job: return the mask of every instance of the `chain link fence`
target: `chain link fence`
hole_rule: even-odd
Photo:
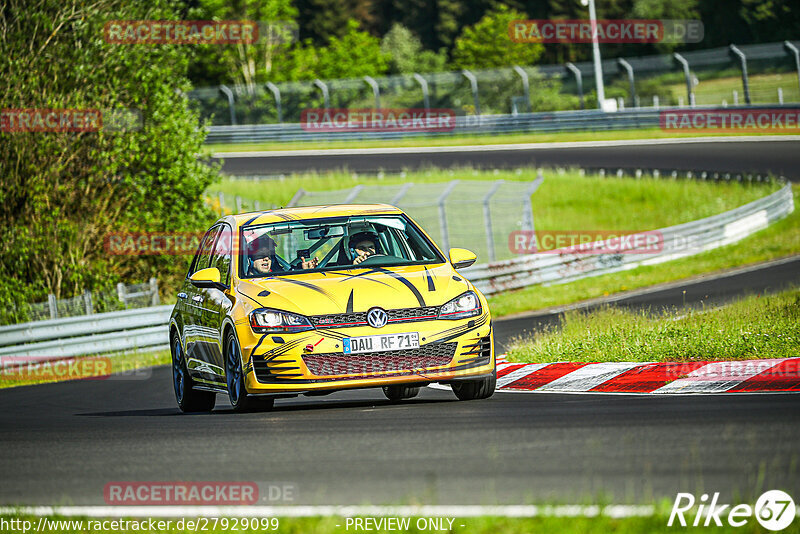
[[[387,77],[271,83],[249,89],[243,86],[219,86],[195,89],[187,95],[202,117],[215,126],[228,125],[300,123],[302,110],[311,108],[445,108],[454,110],[457,115],[485,115],[542,112],[596,108],[594,71],[591,62],[559,65],[522,66],[485,70],[396,75]],[[800,41],[736,46],[669,54],[603,60],[602,68],[607,98],[616,98],[620,108],[705,105],[766,104],[800,102],[800,61],[797,51]]]
[[[160,305],[157,278],[151,278],[148,282],[128,285],[121,283],[117,285],[116,291],[94,292],[85,291],[71,298],[58,299],[52,294],[48,294],[48,300],[43,302],[18,304],[13,314],[17,322],[37,321],[73,317],[98,313],[154,306]]]
[[[395,185],[375,186],[359,185],[349,189],[314,192],[299,190],[290,206],[303,206],[360,203],[385,203],[399,207],[411,217],[446,251],[452,247],[468,248],[489,262],[514,257],[508,245],[508,236],[515,230],[535,230],[530,197],[544,180],[541,174],[533,181],[476,181],[470,180],[423,184],[408,183]],[[477,239],[474,230],[479,221],[483,221],[484,239]]]

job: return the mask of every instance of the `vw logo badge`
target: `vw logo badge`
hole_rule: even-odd
[[[387,324],[388,320],[388,315],[386,311],[378,307],[376,307],[369,310],[367,314],[367,320],[368,324],[374,328],[381,328]]]

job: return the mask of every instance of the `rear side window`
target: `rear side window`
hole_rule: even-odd
[[[220,232],[221,226],[215,226],[208,231],[204,237],[200,245],[190,268],[188,275],[190,276],[196,272],[209,266],[209,262],[214,243],[216,238]]]
[[[218,269],[220,273],[220,282],[229,286],[229,277],[231,262],[232,238],[232,230],[228,225],[221,225],[219,234],[210,259],[209,267],[214,267]]]

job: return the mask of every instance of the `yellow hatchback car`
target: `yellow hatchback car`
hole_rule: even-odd
[[[346,389],[380,387],[389,400],[416,397],[420,387],[432,383],[449,384],[460,400],[489,398],[495,390],[496,374],[491,316],[484,296],[456,270],[474,264],[477,256],[468,250],[453,248],[446,257],[423,230],[398,208],[387,205],[339,205],[281,209],[223,217],[207,231],[193,260],[169,321],[174,389],[179,408],[185,412],[212,411],[218,393],[227,393],[236,412],[271,408],[275,398],[325,394]]]

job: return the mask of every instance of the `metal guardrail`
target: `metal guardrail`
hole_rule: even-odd
[[[527,254],[518,258],[479,265],[462,270],[463,274],[485,294],[491,294],[506,290],[544,283],[563,283],[589,277],[633,268],[640,265],[650,265],[688,256],[736,242],[749,235],[790,214],[794,209],[791,185],[787,185],[778,191],[768,196],[724,213],[687,223],[658,230],[663,238],[663,247],[658,253],[627,253],[597,254],[577,253],[568,250],[552,251],[546,254]]]
[[[542,283],[561,283],[687,256],[736,242],[793,212],[794,207],[791,184],[770,195],[722,214],[659,230],[664,238],[664,248],[658,254],[606,254],[594,255],[567,253],[532,254],[509,260],[494,262],[469,268],[462,271],[479,289],[487,294]],[[168,321],[173,305],[162,306],[0,327],[0,367],[4,366],[3,357],[27,357],[44,360],[135,349],[168,349]]]
[[[168,333],[166,328],[173,305],[159,306],[61,319],[25,323],[0,327],[0,360],[5,356],[11,356],[40,358],[44,360],[89,354],[140,349],[155,349],[168,348]]]
[[[638,108],[613,112],[606,112],[599,110],[588,110],[524,113],[513,115],[461,115],[455,117],[455,129],[447,132],[439,131],[424,133],[417,131],[379,131],[375,132],[351,131],[317,132],[304,130],[300,123],[223,126],[210,126],[206,143],[234,143],[276,141],[378,140],[411,137],[446,137],[455,135],[485,135],[515,133],[540,133],[590,130],[595,131],[628,129],[659,128],[660,113],[667,111],[698,111],[768,109],[800,110],[800,105],[795,104],[761,106],[699,107],[688,108],[684,107]]]

